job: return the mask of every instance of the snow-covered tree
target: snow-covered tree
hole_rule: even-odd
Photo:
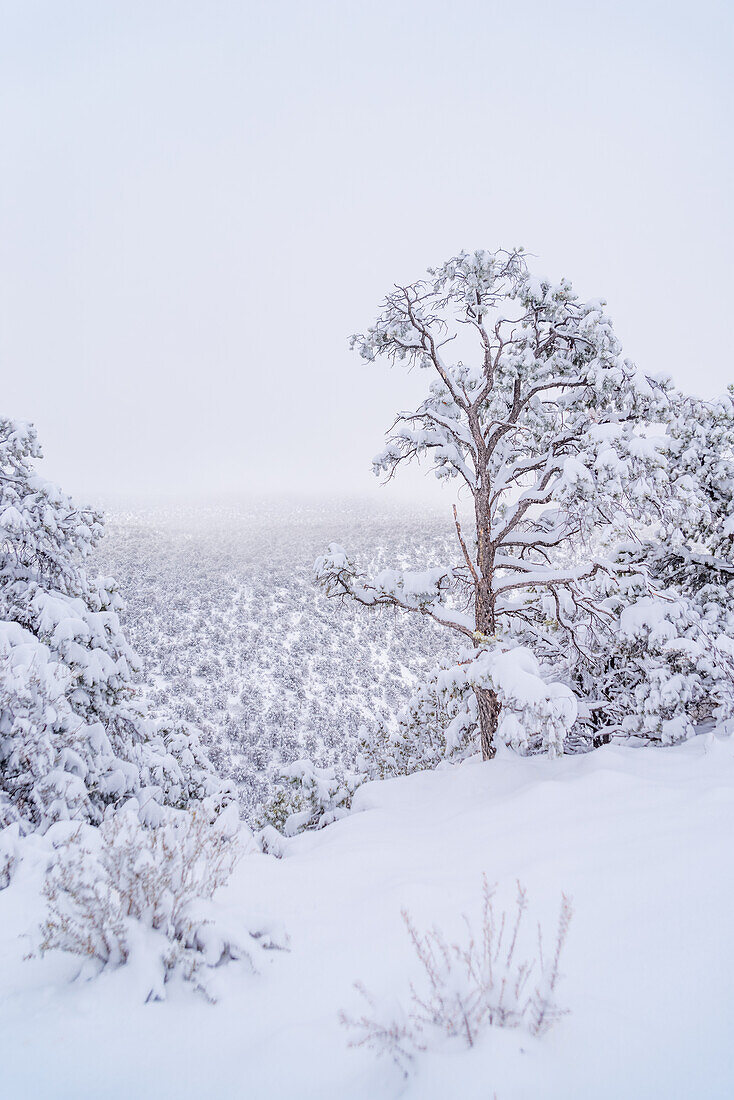
[[[666,427],[672,481],[675,487],[673,509],[667,496],[661,500],[660,523],[636,539],[613,549],[615,563],[624,573],[624,582],[605,592],[604,606],[615,628],[606,634],[591,666],[576,665],[569,671],[582,693],[597,699],[596,722],[611,732],[634,735],[662,743],[673,743],[692,735],[698,723],[709,719],[724,723],[734,717],[734,401],[731,392],[710,402],[686,397],[671,408]]]
[[[18,821],[23,829],[44,829],[58,819],[99,822],[108,806],[136,799],[142,820],[155,823],[164,804],[181,807],[208,796],[229,797],[205,758],[193,728],[149,717],[141,690],[136,684],[137,660],[122,632],[118,616],[121,601],[113,580],[88,577],[84,562],[103,534],[101,515],[91,510],[77,508],[66,494],[36,474],[32,462],[41,455],[34,428],[25,422],[0,419],[0,827]]]
[[[601,525],[620,533],[648,518],[668,493],[667,442],[652,426],[668,419],[671,400],[670,382],[645,376],[623,354],[601,300],[580,301],[566,280],[556,284],[532,276],[521,250],[459,254],[415,283],[397,286],[385,299],[375,324],[351,343],[369,363],[380,357],[428,372],[428,392],[415,410],[399,412],[388,435],[387,446],[374,461],[375,472],[392,478],[400,466],[427,455],[438,478],[456,478],[473,502],[471,530],[464,532],[454,509],[458,557],[445,565],[415,572],[392,568],[368,578],[335,543],[316,563],[315,574],[329,596],[350,597],[367,607],[392,607],[427,616],[471,642],[481,652],[502,633],[546,640],[559,629],[578,647],[581,623],[585,638],[605,619],[589,581],[615,571],[615,563],[593,553],[595,529]],[[472,685],[484,759],[494,756],[502,692],[484,658],[476,664]],[[558,708],[552,692],[547,697],[549,723]]]

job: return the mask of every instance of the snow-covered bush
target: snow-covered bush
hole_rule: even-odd
[[[692,734],[703,719],[724,723],[734,715],[734,445],[734,391],[711,401],[688,399],[674,408],[666,425],[676,497],[683,504],[671,513],[668,500],[662,500],[660,524],[650,537],[617,549],[617,558],[629,568],[638,568],[645,578],[646,591],[628,589],[626,601],[618,609],[618,629],[608,648],[619,675],[606,678],[605,695],[619,708],[619,687],[624,686],[631,704],[622,718],[622,731],[664,743],[676,742]]]
[[[0,890],[6,888],[10,883],[13,872],[19,860],[19,851],[21,844],[19,823],[13,823],[0,831]]]
[[[417,1053],[437,1048],[444,1040],[454,1040],[471,1048],[487,1027],[523,1027],[533,1036],[542,1036],[566,1011],[557,1004],[556,989],[561,976],[559,966],[572,915],[571,902],[564,894],[552,954],[544,954],[541,929],[538,925],[538,958],[525,957],[523,920],[527,907],[526,891],[519,884],[514,913],[495,911],[494,894],[484,877],[481,928],[476,938],[468,920],[464,941],[450,943],[437,927],[420,934],[405,910],[402,916],[421,968],[416,981],[411,983],[408,1003],[382,1007],[360,982],[355,986],[369,1007],[369,1011],[356,1018],[342,1012],[341,1023],[358,1034],[349,1045],[370,1047],[379,1055],[389,1055],[407,1075]]]
[[[693,735],[695,722],[705,716],[704,708],[708,698],[705,680],[698,665],[703,655],[695,608],[685,599],[671,597],[666,600],[648,596],[641,598],[623,609],[620,616],[616,661],[623,671],[619,679],[628,681],[627,705],[622,712],[622,731],[670,745]]]
[[[719,563],[734,563],[734,386],[730,386],[727,392],[712,400],[688,399],[675,405],[666,425],[678,494],[686,503],[686,508],[673,514],[663,513],[664,524],[660,549],[692,552],[701,551],[709,556],[709,566],[715,567]]]
[[[577,717],[577,701],[572,691],[563,683],[544,679],[537,657],[526,647],[495,644],[488,647],[459,667],[461,679],[467,678],[468,682],[491,685],[501,704],[498,732],[499,740],[523,755],[533,752],[542,752],[552,757],[561,756],[564,751],[566,737]],[[448,672],[447,679],[451,684],[452,673]]]
[[[673,588],[651,594],[641,593],[622,602],[608,649],[597,665],[594,688],[597,698],[601,700],[600,718],[615,736],[636,736],[662,744],[676,743],[693,735],[698,724],[709,719],[723,724],[734,712],[734,633],[705,602]]]
[[[434,769],[444,761],[457,762],[477,750],[476,709],[471,717],[472,698],[467,699],[465,693],[448,690],[440,683],[442,671],[438,669],[412,693],[405,705],[398,711],[396,729],[385,721],[373,730],[361,729],[356,765],[357,771],[367,779],[379,779],[408,774],[417,771]]]
[[[334,768],[319,768],[310,761],[304,759],[287,766],[281,771],[281,780],[264,806],[257,824],[261,827],[272,826],[287,836],[309,829],[321,828],[345,816],[349,811],[353,794],[364,778],[358,774],[339,772]]]
[[[660,496],[658,520],[633,541],[608,548],[613,585],[606,574],[590,580],[590,604],[598,610],[597,624],[585,623],[576,637],[585,637],[584,653],[573,650],[554,656],[560,673],[583,700],[584,722],[596,735],[643,738],[657,744],[670,744],[692,736],[701,722],[729,723],[734,711],[734,399],[731,392],[712,402],[687,398],[671,406],[665,426],[672,496]]]
[[[224,803],[231,795],[213,773],[193,727],[150,717],[137,680],[138,662],[121,629],[118,614],[123,605],[113,580],[89,577],[84,564],[102,535],[102,519],[96,512],[77,508],[66,494],[36,475],[32,462],[41,455],[34,428],[23,422],[0,419],[0,826],[19,821],[24,831],[44,829],[57,820],[101,821],[106,808],[135,795],[145,821],[160,821],[162,806],[184,806],[210,796]]]
[[[233,958],[250,960],[250,937],[220,921],[212,900],[216,891],[227,882],[241,852],[237,816],[226,812],[213,822],[202,810],[169,814],[166,823],[152,828],[141,826],[136,808],[115,812],[98,827],[78,826],[60,846],[43,885],[49,913],[42,927],[41,951],[60,949],[112,968],[131,962],[143,971],[149,997],[163,998],[165,983],[177,974],[211,996],[210,970]]]

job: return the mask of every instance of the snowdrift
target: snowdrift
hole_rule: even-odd
[[[174,983],[165,1002],[141,1004],[135,972],[126,966],[87,981],[76,958],[56,952],[28,960],[29,933],[44,917],[40,888],[48,838],[28,838],[22,864],[0,899],[0,1058],[3,1095],[16,1098],[234,1097],[446,1100],[446,1096],[506,1100],[728,1097],[734,1094],[731,1036],[734,1019],[734,942],[730,930],[733,902],[731,839],[734,828],[734,743],[709,733],[666,751],[610,746],[588,755],[553,760],[506,755],[487,766],[477,761],[364,786],[355,797],[355,812],[325,830],[288,839],[281,859],[250,851],[217,902],[240,920],[278,919],[288,932],[290,951],[262,952],[257,973],[234,962],[222,968],[217,1005]],[[439,926],[449,939],[480,909],[482,873],[511,901],[518,878],[527,887],[532,916],[553,927],[562,890],[573,897],[575,913],[563,959],[562,1000],[571,1013],[539,1040],[524,1032],[491,1028],[471,1051],[453,1043],[420,1057],[407,1081],[391,1063],[347,1046],[349,1036],[338,1020],[339,1011],[360,1009],[352,983],[360,979],[379,997],[404,997],[417,965],[399,913],[405,907],[419,927]]]

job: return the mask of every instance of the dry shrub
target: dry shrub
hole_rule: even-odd
[[[226,883],[240,854],[238,841],[222,825],[197,812],[176,814],[157,828],[143,828],[134,813],[121,812],[104,821],[99,828],[81,827],[60,846],[43,887],[49,913],[42,927],[41,951],[57,948],[115,967],[129,961],[135,952],[150,969],[150,998],[163,997],[163,985],[175,972],[208,994],[206,971],[230,959],[250,956],[228,930],[219,929],[212,901],[215,891]]]
[[[471,1048],[485,1027],[523,1027],[535,1037],[544,1034],[566,1011],[556,1003],[556,988],[561,976],[559,966],[572,915],[571,901],[563,894],[553,954],[545,956],[541,929],[538,923],[538,958],[524,958],[520,953],[524,917],[527,909],[527,895],[520,883],[513,913],[495,911],[493,889],[484,876],[481,934],[476,938],[466,917],[467,938],[461,943],[449,943],[437,927],[420,934],[405,910],[402,914],[413,947],[421,966],[421,982],[411,984],[407,1009],[400,1004],[391,1020],[361,983],[355,985],[371,1011],[354,1018],[342,1012],[341,1023],[358,1033],[349,1045],[370,1047],[380,1055],[389,1055],[406,1074],[418,1053],[434,1047],[444,1039],[458,1040]]]

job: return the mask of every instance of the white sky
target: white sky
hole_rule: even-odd
[[[464,248],[522,245],[537,255],[542,274],[570,277],[580,294],[605,297],[627,354],[650,372],[669,370],[678,384],[706,396],[731,381],[734,5],[729,2],[470,2],[466,0],[291,2],[0,0],[0,393],[3,413],[35,420],[47,455],[43,472],[79,496],[365,491],[374,488],[369,464],[396,409],[406,406],[426,379],[363,364],[347,350],[347,335],[371,322],[383,292]]]

